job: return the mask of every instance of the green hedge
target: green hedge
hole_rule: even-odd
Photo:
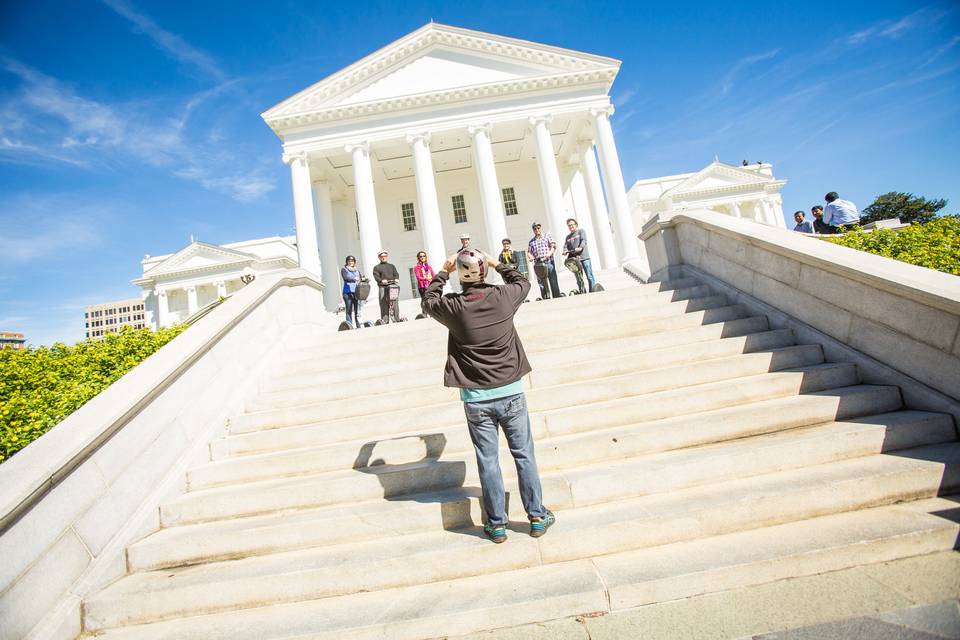
[[[857,227],[841,236],[823,236],[824,241],[896,259],[904,262],[937,270],[960,276],[960,215],[947,215],[923,224],[915,223],[901,230],[879,229],[874,231],[866,232]]]
[[[22,350],[0,349],[0,464],[18,451],[50,429],[184,330],[188,326],[184,324],[158,330],[124,328],[118,334],[109,334],[101,341],[86,340],[71,346],[59,343],[51,347],[39,347]]]

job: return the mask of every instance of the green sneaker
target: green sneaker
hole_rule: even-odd
[[[507,538],[506,529],[504,525],[492,525],[488,523],[484,525],[483,530],[485,535],[493,542],[499,544],[505,542]]]
[[[542,536],[546,533],[547,529],[555,523],[556,519],[553,513],[547,509],[544,517],[531,518],[530,523],[530,536],[537,538]]]

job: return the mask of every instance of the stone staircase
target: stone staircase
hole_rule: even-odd
[[[85,633],[107,639],[434,638],[594,612],[606,612],[954,548],[959,528],[946,514],[957,505],[946,496],[960,489],[960,446],[952,417],[904,409],[897,387],[863,385],[852,364],[825,362],[820,346],[796,344],[790,330],[778,330],[690,278],[638,286],[624,274],[602,274],[608,292],[524,305],[516,321],[534,369],[526,384],[546,502],[559,520],[543,539],[530,539],[519,499],[508,503],[513,525],[507,544],[493,545],[480,534],[479,481],[457,391],[441,387],[446,331],[428,319],[355,332],[291,336],[281,363],[210,449],[210,462],[189,471],[183,495],[161,506],[161,529],[127,548],[128,575],[83,602]],[[508,490],[516,484],[506,447],[502,459]]]

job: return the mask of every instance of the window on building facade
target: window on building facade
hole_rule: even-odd
[[[452,201],[454,216],[454,221],[458,224],[467,222],[467,216],[464,197],[463,195],[452,195]]]
[[[516,202],[515,192],[513,187],[507,187],[502,189],[502,192],[505,215],[510,216],[519,214]]]
[[[402,203],[401,207],[404,231],[411,231],[416,230],[416,224],[414,208],[414,204],[412,203]]]

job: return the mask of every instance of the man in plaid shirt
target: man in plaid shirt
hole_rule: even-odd
[[[550,233],[542,233],[542,227],[538,222],[534,222],[532,226],[534,235],[528,243],[528,261],[534,265],[534,271],[537,277],[542,299],[547,299],[552,296],[548,293],[547,283],[548,279],[553,298],[561,297],[553,255],[556,250],[556,244]],[[547,272],[545,277],[540,276],[544,268]]]

